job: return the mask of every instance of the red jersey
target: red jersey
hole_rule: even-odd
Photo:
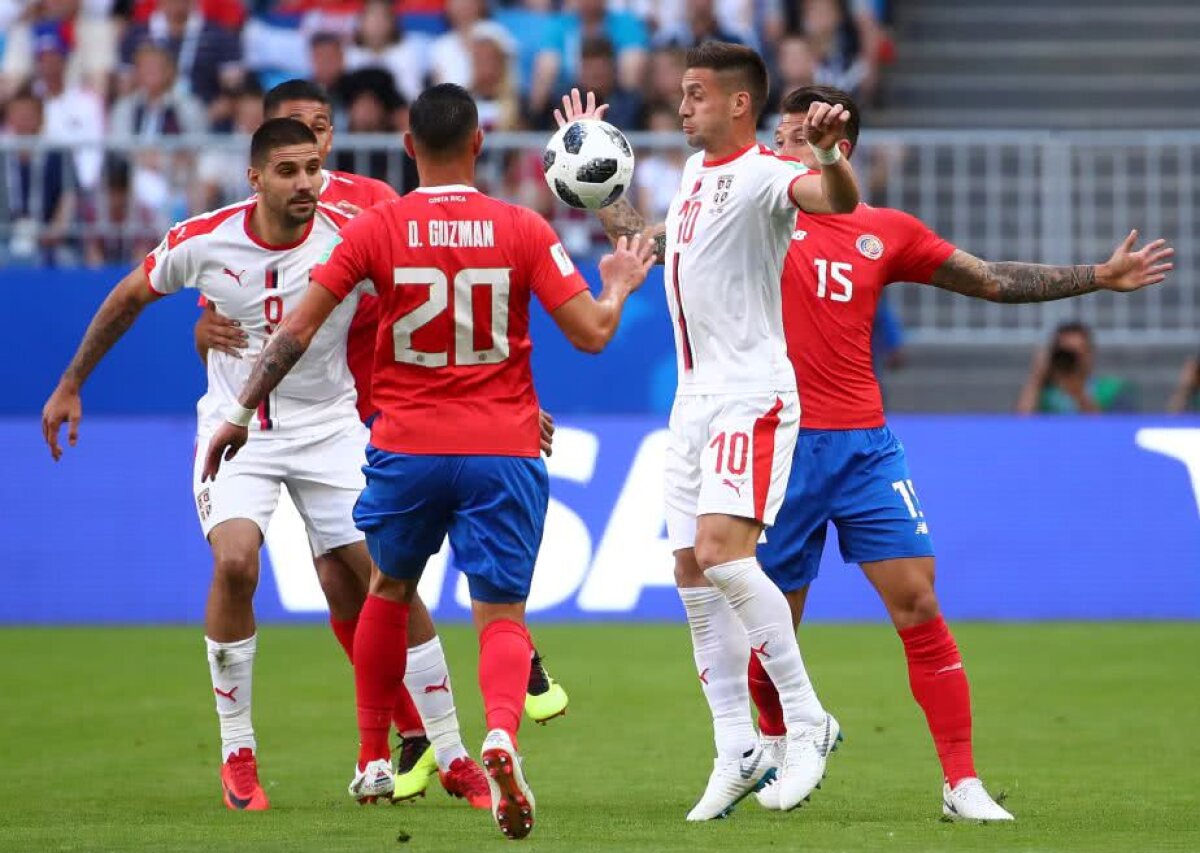
[[[872,335],[877,305],[884,287],[893,282],[928,283],[933,274],[956,249],[913,216],[897,210],[860,204],[855,212],[842,215],[799,215],[785,263],[782,281],[784,322],[789,357],[795,370],[801,401],[801,427],[817,429],[862,429],[882,426],[885,422],[883,404],[872,358]]]
[[[395,202],[370,209],[344,228],[329,250],[326,261],[313,269],[310,277],[342,300],[364,279],[371,279],[379,296],[379,316],[371,398],[381,412],[372,425],[372,445],[397,454],[539,456],[539,408],[530,368],[529,307],[534,294],[549,313],[588,288],[548,223],[532,211],[489,197],[468,186],[422,187]]]
[[[364,422],[377,411],[371,400],[371,378],[375,333],[378,323],[378,309],[376,297],[365,292],[361,297],[347,337],[347,361],[356,386],[358,415]],[[400,198],[390,185],[376,179],[339,171],[327,171],[319,200],[333,206],[344,201],[365,210],[379,203]]]

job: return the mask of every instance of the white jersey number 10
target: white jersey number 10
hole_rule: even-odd
[[[413,334],[436,319],[447,309],[451,287],[447,275],[438,268],[395,268],[394,284],[398,286],[423,286],[428,288],[428,299],[392,325],[395,361],[431,368],[446,367],[450,362],[450,354],[453,350],[453,364],[460,366],[494,364],[504,361],[509,355],[508,327],[510,290],[510,268],[464,269],[456,274],[453,282],[454,304],[454,340],[445,342],[445,350],[429,351],[412,349]],[[476,331],[474,317],[475,292],[478,287],[487,287],[490,294],[490,328],[484,334],[490,333],[490,346],[485,349],[475,349]]]

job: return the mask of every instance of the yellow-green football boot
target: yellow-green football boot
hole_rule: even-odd
[[[428,739],[423,734],[415,737],[402,738],[395,764],[394,780],[393,803],[415,799],[424,796],[431,779],[437,775],[438,769],[434,751]]]
[[[539,654],[534,650],[531,664],[531,668],[525,703],[525,713],[533,721],[543,725],[552,719],[566,714],[569,698],[565,690],[546,672]]]

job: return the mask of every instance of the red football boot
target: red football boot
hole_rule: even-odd
[[[220,776],[222,785],[224,802],[228,809],[255,811],[269,809],[268,797],[259,782],[255,754],[250,748],[244,747],[235,754],[230,756],[222,767]]]
[[[466,799],[473,809],[490,809],[492,805],[491,795],[486,776],[478,764],[468,757],[461,757],[454,760],[447,771],[439,771],[440,781],[447,793],[455,797]]]

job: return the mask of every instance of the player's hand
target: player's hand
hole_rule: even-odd
[[[78,390],[67,388],[59,384],[44,406],[42,416],[43,436],[50,450],[53,459],[58,462],[64,451],[59,445],[59,431],[64,422],[68,423],[68,443],[73,447],[77,444],[79,427],[82,416],[82,404]]]
[[[345,200],[337,202],[336,206],[341,212],[350,217],[354,217],[358,215],[362,212],[362,208]]]
[[[202,314],[195,327],[195,336],[197,348],[202,351],[218,351],[235,358],[241,358],[240,350],[247,348],[249,338],[238,322],[225,317],[216,312],[211,305],[200,313]]]
[[[608,104],[601,104],[597,105],[595,93],[588,90],[586,97],[586,105],[578,88],[573,88],[570,94],[562,97],[563,110],[554,109],[554,117],[559,128],[563,127],[575,120],[587,119],[602,120],[608,109]]]
[[[846,124],[850,117],[850,112],[841,105],[832,105],[819,101],[811,104],[804,120],[802,127],[805,140],[811,145],[823,149],[832,149],[845,135]]]
[[[540,434],[540,451],[548,457],[552,455],[552,449],[553,437],[555,429],[553,417],[549,413],[544,410],[539,410]]]
[[[1138,238],[1138,232],[1135,228],[1117,247],[1109,260],[1096,268],[1096,284],[1103,289],[1124,292],[1135,291],[1144,287],[1160,283],[1173,268],[1172,257],[1175,251],[1162,239],[1153,240],[1137,252],[1133,250]]]
[[[206,451],[205,462],[201,477],[202,482],[214,480],[218,472],[222,460],[232,460],[248,440],[248,428],[238,426],[227,421],[222,423],[214,434]]]
[[[601,258],[599,268],[602,280],[607,284],[623,288],[628,293],[638,289],[656,260],[652,241],[644,239],[639,233],[631,238],[624,236],[619,238],[613,252]]]

